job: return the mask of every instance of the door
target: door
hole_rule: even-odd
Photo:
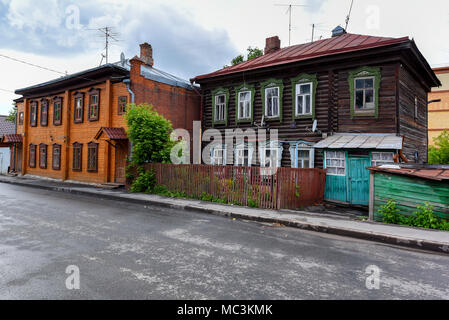
[[[19,145],[16,150],[17,154],[16,155],[16,170],[17,172],[21,172],[22,170],[22,147],[23,146]]]
[[[115,183],[125,184],[126,182],[126,178],[125,174],[126,168],[126,164],[128,153],[128,143],[126,142],[121,142],[116,144],[115,155]]]
[[[359,156],[349,156],[349,196],[351,204],[364,205],[369,205],[369,184],[370,174],[368,169],[365,169],[370,166],[370,161],[369,157]]]

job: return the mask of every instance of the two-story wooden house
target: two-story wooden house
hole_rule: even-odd
[[[194,87],[188,82],[153,67],[153,52],[151,46],[147,43],[140,45],[141,55],[130,60],[124,60],[116,64],[107,64],[88,70],[15,91],[23,96],[15,101],[18,109],[16,136],[10,136],[5,142],[14,146],[14,170],[22,174],[28,174],[63,180],[69,180],[96,183],[124,183],[126,162],[130,152],[130,147],[126,132],[127,127],[125,117],[127,107],[129,103],[145,103],[152,104],[158,112],[171,121],[174,128],[183,128],[192,131],[192,122],[199,119],[199,96]]]
[[[390,38],[351,34],[346,33],[342,27],[336,27],[331,38],[281,49],[278,36],[266,39],[265,54],[261,57],[197,77],[191,80],[201,85],[203,95],[202,110],[203,131],[212,128],[220,130],[224,134],[226,129],[266,128],[272,131],[278,129],[278,139],[261,142],[253,138],[248,138],[238,145],[221,142],[214,145],[209,143],[211,164],[278,166],[306,168],[327,168],[326,199],[364,205],[368,205],[369,173],[366,167],[396,161],[427,162],[427,96],[432,87],[439,86],[439,81],[414,42],[408,38]]]

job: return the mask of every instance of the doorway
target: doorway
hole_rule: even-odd
[[[362,205],[369,205],[369,186],[370,172],[366,168],[370,166],[370,160],[369,156],[355,156],[349,155],[349,192],[350,194],[349,199],[351,204]]]
[[[128,150],[128,141],[121,141],[116,143],[115,154],[115,183],[124,184],[126,183],[126,177],[125,173],[127,164]]]

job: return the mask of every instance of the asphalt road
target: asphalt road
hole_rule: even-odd
[[[449,299],[449,256],[407,250],[390,246],[276,226],[228,219],[204,214],[136,205],[10,185],[0,184],[0,299]],[[75,273],[66,274],[67,266],[76,266],[79,270],[80,290],[67,290],[66,279]],[[373,265],[379,269],[379,289],[368,289],[366,268]],[[376,285],[372,273],[368,283]]]

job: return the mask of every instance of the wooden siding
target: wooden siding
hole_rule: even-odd
[[[449,183],[429,180],[425,179],[381,173],[376,172],[374,175],[374,218],[378,221],[382,220],[379,210],[382,205],[385,205],[388,200],[395,199],[401,214],[408,215],[413,214],[416,210],[417,205],[422,205],[427,201],[434,206],[435,215],[441,218],[449,219]]]
[[[428,124],[427,101],[427,91],[411,74],[405,67],[401,67],[399,74],[399,134],[404,137],[404,143],[403,152],[409,161],[415,162],[415,151],[419,152],[418,163],[426,163],[428,158],[427,150],[428,144]],[[418,116],[415,121],[415,97],[418,97]]]

